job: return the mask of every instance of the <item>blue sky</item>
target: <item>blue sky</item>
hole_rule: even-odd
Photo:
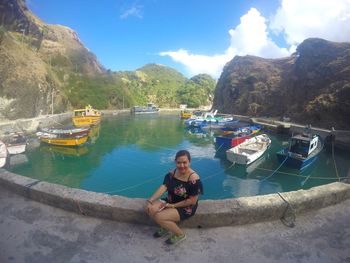
[[[310,37],[320,37],[334,41],[350,41],[350,0],[222,0],[218,1],[182,0],[136,0],[132,1],[124,0],[52,0],[48,1],[38,0],[26,0],[31,11],[46,23],[66,25],[76,31],[80,39],[86,47],[96,55],[101,64],[112,71],[127,70],[135,70],[148,63],[156,63],[165,65],[176,69],[188,77],[201,73],[207,73],[216,78],[220,76],[223,66],[236,55],[255,55],[268,58],[273,58],[289,56],[304,39]]]

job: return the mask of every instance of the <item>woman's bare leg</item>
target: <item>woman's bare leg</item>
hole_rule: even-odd
[[[154,217],[156,213],[158,213],[159,210],[162,204],[164,204],[164,202],[157,200],[156,201],[155,200],[151,206],[149,206],[149,207],[146,211],[147,214],[154,220],[155,220]]]
[[[169,208],[165,209],[160,212],[155,213],[153,219],[154,217],[155,222],[161,226],[161,227],[166,229],[170,231],[176,235],[182,235],[185,233],[178,227],[179,226],[175,223],[180,221],[180,217],[178,212],[176,209],[172,208]]]

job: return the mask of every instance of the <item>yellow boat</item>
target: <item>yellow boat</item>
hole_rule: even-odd
[[[74,125],[78,127],[81,126],[86,126],[90,125],[97,124],[100,122],[101,118],[101,112],[95,109],[93,109],[91,105],[89,105],[84,108],[86,109],[80,109],[74,110],[74,113],[72,119]]]
[[[60,137],[54,138],[52,137],[54,136],[41,136],[39,137],[41,142],[48,143],[46,144],[65,146],[78,146],[83,144],[87,142],[88,139],[88,135],[83,135],[85,136],[68,137],[58,138]]]
[[[187,119],[191,118],[192,114],[191,112],[186,110],[182,110],[180,113],[180,117],[183,119]]]

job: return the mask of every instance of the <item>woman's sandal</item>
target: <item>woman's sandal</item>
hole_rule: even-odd
[[[162,237],[168,234],[169,233],[168,230],[164,229],[165,228],[161,228],[153,234],[153,237],[158,238]]]
[[[173,245],[177,244],[186,239],[186,234],[185,234],[178,236],[174,234],[172,236],[165,241],[165,243],[169,245]]]

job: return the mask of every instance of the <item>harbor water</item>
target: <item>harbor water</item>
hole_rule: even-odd
[[[176,152],[181,149],[187,149],[192,155],[191,167],[198,172],[204,185],[204,193],[201,199],[222,199],[247,196],[261,195],[309,188],[341,180],[347,176],[349,169],[350,152],[335,149],[333,155],[331,149],[324,149],[316,161],[302,172],[297,170],[282,166],[277,162],[276,152],[282,148],[288,146],[290,136],[262,130],[272,139],[272,144],[263,157],[247,167],[240,165],[234,165],[227,160],[223,149],[215,145],[214,140],[217,130],[210,130],[203,131],[186,129],[183,122],[176,113],[161,113],[138,115],[131,115],[126,113],[103,118],[99,126],[94,127],[88,143],[79,147],[66,147],[41,144],[33,137],[22,161],[12,161],[9,170],[18,174],[61,185],[114,195],[147,198],[154,192],[163,181],[164,175],[170,170],[174,168],[174,157]]]

